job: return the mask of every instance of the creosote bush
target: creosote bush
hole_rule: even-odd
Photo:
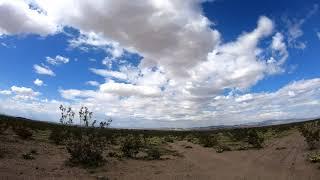
[[[120,148],[124,156],[130,158],[135,158],[137,154],[138,154],[140,149],[143,147],[143,143],[140,137],[138,136],[128,135],[124,140]]]
[[[312,122],[306,123],[299,128],[300,133],[304,136],[305,140],[306,141],[308,145],[310,150],[315,149],[316,149],[316,144],[320,142],[320,125],[319,121],[314,121],[316,122]]]
[[[204,147],[213,147],[218,144],[218,141],[216,136],[212,135],[201,135],[199,138],[200,144]]]
[[[148,157],[146,157],[150,160],[159,160],[161,158],[161,154],[159,150],[160,149],[155,148],[151,148],[147,150]]]
[[[264,137],[258,134],[257,130],[253,129],[250,129],[248,132],[247,140],[249,144],[250,144],[255,148],[262,148],[263,146],[264,141]]]
[[[55,128],[53,129],[52,129],[50,134],[49,139],[50,140],[57,145],[61,145],[65,144],[66,139],[67,139],[70,135],[69,131],[64,128]]]
[[[93,112],[92,114],[87,107],[81,107],[79,112],[79,116],[80,124],[84,127],[77,128],[62,129],[58,134],[62,136],[60,137],[68,136],[66,140],[66,146],[67,150],[70,155],[69,163],[73,165],[77,165],[79,164],[86,167],[95,167],[103,165],[105,161],[103,157],[103,152],[107,143],[105,137],[103,137],[95,127],[96,120],[92,121]],[[73,124],[73,121],[75,114],[70,107],[68,108],[61,105],[60,108],[61,112],[61,116],[60,123],[67,125]],[[109,126],[112,120],[110,118],[108,121],[100,123],[100,128],[104,128]],[[71,133],[70,129],[72,129]]]
[[[102,155],[105,147],[106,141],[102,138],[98,138],[97,136],[93,135],[85,135],[80,138],[72,138],[68,140],[67,145],[67,150],[70,155],[71,155],[70,162],[73,164],[80,164],[89,167],[94,167],[99,166],[104,164],[105,160]]]
[[[320,152],[318,151],[319,152],[314,152],[308,155],[308,160],[313,163],[320,163]]]

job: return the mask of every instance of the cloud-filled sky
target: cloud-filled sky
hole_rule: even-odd
[[[0,113],[48,121],[59,121],[59,104],[70,105],[76,109],[84,105],[90,108],[98,120],[108,117],[113,118],[113,127],[143,127],[147,128],[208,126],[215,125],[229,125],[268,120],[280,120],[319,117],[320,113],[320,12],[318,0],[305,1],[301,0],[236,1],[230,0],[142,0],[54,0],[0,0]]]

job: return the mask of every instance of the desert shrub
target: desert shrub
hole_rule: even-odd
[[[248,132],[247,140],[249,144],[253,146],[255,148],[262,148],[263,146],[264,141],[264,137],[258,134],[257,130],[254,129],[250,129]]]
[[[249,130],[240,128],[238,129],[234,129],[230,132],[231,136],[232,139],[236,141],[241,141],[247,138],[247,131]]]
[[[165,142],[173,143],[174,142],[174,138],[171,136],[165,136],[164,139]]]
[[[15,133],[15,134],[19,136],[20,138],[25,140],[26,139],[31,139],[32,135],[33,135],[32,131],[24,127],[14,127],[13,130]]]
[[[229,146],[221,144],[220,144],[216,147],[216,151],[217,153],[221,153],[225,151],[231,151],[231,148]]]
[[[108,153],[109,158],[110,157],[121,158],[121,154],[120,154],[117,152],[112,151]]]
[[[29,153],[22,154],[22,158],[26,160],[31,160],[35,159],[35,158],[32,153],[29,152]]]
[[[124,140],[121,145],[120,149],[124,156],[130,158],[135,158],[139,151],[142,147],[143,144],[139,136],[128,135]]]
[[[106,139],[100,134],[98,130],[94,128],[97,121],[95,120],[91,122],[93,113],[89,111],[88,107],[81,107],[79,112],[79,116],[80,124],[84,126],[84,128],[69,128],[67,132],[66,148],[70,156],[69,162],[73,165],[77,165],[79,164],[86,167],[96,167],[104,164],[105,160],[103,157],[103,152],[105,148],[106,144]],[[61,117],[60,122],[63,124],[68,125],[73,123],[74,113],[71,108],[67,108],[61,105],[60,107],[61,113]],[[111,122],[111,118],[108,121],[100,123],[100,128],[104,128],[109,126]],[[61,137],[65,135],[63,130]]]
[[[240,151],[247,150],[250,148],[246,145],[241,145],[236,149]]]
[[[51,132],[49,136],[49,140],[50,140],[54,143],[58,145],[66,144],[65,143],[66,139],[70,136],[70,133],[66,130],[62,128],[55,128],[51,130]]]
[[[193,134],[189,133],[191,134],[188,134],[188,135],[184,137],[184,141],[185,140],[189,142],[191,142],[195,144],[199,143],[199,139]]]
[[[314,152],[316,153],[309,154],[308,159],[310,162],[316,163],[320,163],[320,152]]]
[[[165,142],[164,138],[158,137],[159,136],[155,136],[153,137],[149,137],[144,139],[145,144],[151,145],[155,146],[160,145],[164,143],[165,143]],[[141,142],[141,140],[143,139],[140,137],[139,137]]]
[[[102,155],[105,147],[106,141],[102,138],[98,138],[94,135],[91,135],[87,136],[82,136],[80,139],[76,138],[72,138],[68,140],[67,145],[67,150],[71,157],[69,159],[72,164],[79,164],[90,167],[96,167],[104,164],[105,161]]]
[[[218,144],[218,140],[216,136],[212,135],[201,135],[199,138],[199,140],[200,144],[204,147],[212,147]]]
[[[299,128],[300,133],[304,136],[305,140],[306,141],[308,145],[311,150],[316,148],[316,144],[320,141],[320,123],[317,121],[313,122],[306,123]]]
[[[160,149],[155,148],[151,148],[147,150],[147,152],[148,156],[147,156],[149,160],[157,160],[161,158],[161,154],[159,150]]]
[[[9,127],[7,123],[0,123],[0,134],[3,134],[8,128]]]

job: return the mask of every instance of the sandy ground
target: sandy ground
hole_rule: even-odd
[[[235,180],[249,180],[253,179],[268,180],[320,180],[320,171],[316,165],[306,161],[306,145],[302,137],[299,133],[295,132],[288,136],[269,142],[266,147],[260,150],[234,151],[229,152],[217,153],[211,148],[204,148],[198,145],[183,141],[169,144],[170,148],[181,153],[183,157],[170,156],[164,157],[166,160],[149,161],[137,160],[121,160],[112,159],[104,167],[93,170],[86,170],[79,168],[73,168],[65,166],[65,161],[68,157],[64,148],[47,143],[33,140],[28,141],[24,141],[14,136],[0,136],[0,142],[6,149],[10,150],[0,162],[0,179],[50,179],[54,180],[59,179],[94,179],[106,177],[110,179],[125,180],[142,180],[146,179],[155,180],[196,180],[200,179]],[[24,153],[29,151],[34,148],[38,151],[35,160],[25,160],[20,156]],[[193,148],[185,148],[186,144]],[[276,148],[286,147],[277,151]]]

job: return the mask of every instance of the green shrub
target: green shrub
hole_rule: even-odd
[[[58,145],[62,145],[65,144],[66,138],[67,140],[70,135],[70,133],[66,130],[62,128],[53,128],[49,136],[49,140],[50,140],[54,143]]]
[[[102,138],[97,138],[97,137],[93,135],[88,135],[90,136],[83,136],[80,138],[72,138],[68,140],[67,145],[67,150],[71,157],[69,159],[72,164],[80,164],[87,167],[95,167],[103,165],[105,161],[102,155],[106,144],[106,141],[101,137]]]
[[[318,152],[310,154],[308,158],[309,160],[310,161],[314,163],[320,163],[320,153]]]
[[[15,133],[17,135],[21,138],[25,140],[26,139],[31,139],[32,135],[33,135],[32,131],[26,128],[22,127],[17,127],[13,128],[13,130]]]
[[[171,136],[165,136],[164,139],[165,142],[173,143],[174,142],[174,138]]]
[[[147,152],[148,155],[148,159],[153,160],[157,160],[161,158],[161,154],[159,150],[155,148],[150,148],[152,149],[148,149]]]
[[[221,153],[225,151],[231,151],[231,148],[229,146],[220,144],[220,146],[219,144],[216,148],[216,151],[217,153]]]
[[[103,154],[105,147],[107,143],[106,138],[102,136],[101,131],[95,129],[96,120],[92,121],[91,122],[93,114],[87,107],[81,107],[79,114],[80,124],[84,126],[84,128],[69,127],[68,132],[65,128],[63,131],[56,131],[61,136],[54,141],[60,143],[62,138],[65,136],[69,136],[66,139],[66,146],[67,150],[70,155],[69,162],[73,165],[77,165],[79,164],[85,167],[95,167],[103,165],[105,163],[105,159],[103,158]],[[67,108],[61,105],[60,107],[61,113],[61,117],[60,121],[62,124],[69,125],[73,123],[74,113],[71,107]],[[106,122],[100,122],[100,128],[108,127],[112,120],[110,119]]]
[[[247,136],[248,140],[247,138],[248,143],[252,145],[255,148],[262,148],[263,146],[264,141],[264,137],[259,135],[257,131],[258,130],[252,129],[251,128],[248,132],[248,138]]]
[[[142,147],[143,144],[139,136],[128,135],[124,140],[122,144],[121,145],[120,149],[125,157],[131,158],[135,158],[137,154]]]
[[[238,129],[233,129],[230,133],[231,138],[235,141],[241,141],[246,139],[247,137],[248,131],[249,130],[240,128]]]
[[[310,150],[315,149],[317,144],[320,140],[320,123],[317,121],[313,122],[306,123],[302,126],[299,129],[300,133],[304,136],[305,140],[306,141],[308,145]]]
[[[204,147],[213,147],[218,144],[218,141],[216,136],[212,135],[203,135],[199,137],[199,140],[200,144]]]

